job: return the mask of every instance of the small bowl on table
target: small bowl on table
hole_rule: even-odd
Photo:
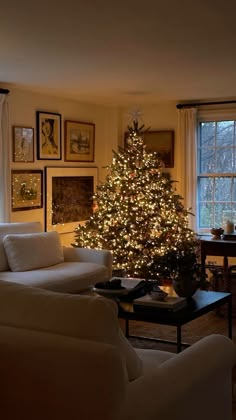
[[[211,231],[210,231],[213,236],[212,240],[213,239],[221,239],[222,234],[223,236],[224,230],[223,228],[212,228]]]
[[[152,300],[161,301],[165,301],[168,295],[168,293],[167,293],[161,289],[160,290],[159,286],[156,286],[148,293]]]

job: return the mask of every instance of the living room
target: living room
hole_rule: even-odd
[[[212,1],[184,2],[184,10],[174,0],[163,5],[151,0],[147,3],[130,1],[111,4],[104,0],[97,5],[68,2],[41,2],[36,6],[27,0],[23,0],[19,8],[10,0],[2,8],[1,38],[5,40],[0,49],[2,60],[0,71],[0,96],[5,98],[8,109],[7,134],[0,156],[0,178],[8,181],[4,185],[0,179],[0,197],[8,211],[0,217],[0,222],[41,222],[42,231],[51,231],[47,224],[53,210],[49,186],[54,175],[85,176],[92,174],[97,183],[103,182],[113,158],[113,152],[124,146],[126,129],[136,117],[151,132],[174,132],[174,160],[162,170],[175,181],[176,190],[183,196],[185,205],[194,204],[186,193],[196,187],[191,177],[186,176],[186,162],[191,163],[193,158],[183,139],[178,104],[192,104],[193,114],[204,116],[209,112],[218,120],[236,121],[236,94],[234,45],[235,33],[233,4],[225,11],[225,5]],[[116,334],[118,330],[116,309],[105,303],[105,309],[89,307],[89,300],[84,299],[86,316],[80,310],[81,297],[74,295],[53,297],[49,291],[38,291],[42,307],[29,299],[25,288],[12,288],[9,281],[9,287],[4,285],[0,297],[2,310],[0,315],[1,373],[12,391],[7,394],[2,384],[1,395],[8,395],[3,406],[4,420],[55,418],[76,418],[108,420],[115,419],[113,404],[119,412],[120,402],[126,394],[127,371],[125,358],[132,360],[138,370],[140,361]],[[134,417],[142,420],[152,418],[187,420],[191,409],[193,419],[231,419],[231,372],[234,361],[234,349],[227,337],[213,336],[171,358],[169,351],[159,352],[159,359],[164,365],[152,376],[153,365],[157,362],[154,350],[138,352],[145,366],[147,377],[132,381],[125,409],[120,418],[129,420]],[[68,158],[66,124],[72,123],[89,127],[93,132],[92,150],[88,159]],[[60,150],[53,158],[43,155],[40,145],[39,119],[41,115],[58,121],[58,145]],[[35,172],[40,175],[40,199],[31,205],[13,201],[20,175],[25,175],[30,178]],[[29,160],[16,157],[17,132],[23,128],[29,129],[31,134],[31,154]],[[75,235],[71,223],[60,222],[57,227],[62,245],[70,247]],[[91,335],[97,327],[96,334],[106,347],[90,345]],[[41,318],[44,325],[39,331],[32,331],[32,326]],[[7,417],[13,390],[15,407],[11,412],[12,417]],[[115,343],[122,347],[118,355],[109,346]],[[16,326],[13,332],[5,329],[8,324]],[[22,357],[15,358],[14,345]],[[107,406],[101,407],[101,399],[107,400]],[[111,335],[105,339],[98,336],[106,333]],[[7,168],[8,174],[6,179],[3,168]],[[109,374],[114,366],[113,379]],[[41,407],[36,414],[34,406]],[[97,372],[95,381],[92,369]],[[18,379],[25,376],[25,383]],[[78,224],[73,219],[73,228]],[[96,360],[93,352],[100,356]],[[92,412],[86,416],[87,408]],[[92,325],[92,318],[98,323]],[[224,317],[221,323],[227,325]]]

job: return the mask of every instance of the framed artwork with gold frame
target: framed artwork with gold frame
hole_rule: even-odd
[[[20,211],[27,210],[38,209],[43,207],[43,170],[12,170],[11,173],[12,197],[12,211]]]
[[[32,127],[14,126],[12,128],[12,141],[13,139],[12,146],[13,158],[13,162],[20,162],[25,163],[30,162],[34,162],[34,130]]]
[[[157,152],[159,157],[163,162],[166,168],[174,168],[174,130],[161,130],[159,131],[147,131],[142,133],[143,140],[145,145],[148,152]],[[126,132],[124,141],[126,146],[126,141],[130,133]]]
[[[91,123],[87,123],[76,121],[72,121],[66,120],[64,126],[65,148],[64,160],[70,162],[94,162],[94,154],[95,132],[95,124]]]

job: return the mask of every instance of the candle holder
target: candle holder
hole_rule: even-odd
[[[236,218],[236,212],[231,210],[226,210],[224,211],[223,212],[223,223],[224,233],[227,234],[232,234],[234,233],[234,229]]]

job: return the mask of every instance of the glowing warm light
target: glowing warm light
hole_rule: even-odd
[[[135,120],[134,127],[129,127],[129,135],[125,149],[119,148],[119,151],[114,153],[111,165],[107,167],[108,171],[105,182],[98,186],[94,199],[95,203],[93,216],[83,225],[78,225],[75,231],[75,242],[73,246],[104,249],[110,249],[113,254],[113,269],[124,269],[127,276],[134,277],[141,277],[156,278],[157,272],[155,261],[157,256],[162,256],[169,252],[181,248],[182,244],[193,240],[195,234],[188,226],[188,212],[182,204],[182,199],[175,191],[172,180],[162,171],[163,165],[156,153],[148,153],[142,139],[142,135]]]

